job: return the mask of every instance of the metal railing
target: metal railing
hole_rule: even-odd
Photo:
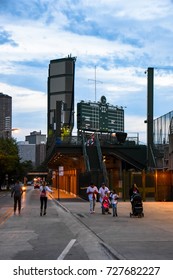
[[[109,182],[106,166],[104,160],[103,162],[103,157],[102,153],[99,139],[97,134],[95,134],[96,145],[99,159],[100,165],[103,172],[104,181],[108,187],[109,184]]]
[[[90,165],[89,160],[86,149],[86,139],[84,133],[82,135],[82,141],[83,153],[85,165],[86,171],[90,171]]]

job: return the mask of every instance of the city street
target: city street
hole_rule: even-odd
[[[38,260],[75,259],[108,259],[111,257],[105,253],[105,251],[101,245],[99,245],[98,238],[88,229],[68,212],[62,209],[53,199],[49,199],[48,204],[47,215],[40,217],[39,190],[34,190],[33,187],[28,187],[27,192],[23,193],[22,204],[22,212],[21,216],[13,216],[13,198],[11,198],[10,193],[0,193],[0,253],[0,259],[3,260],[22,260],[33,259]]]
[[[53,194],[49,196],[47,215],[40,217],[39,204],[39,190],[34,190],[31,185],[23,196],[21,216],[13,216],[13,200],[8,193],[0,192],[0,260],[29,260],[55,260],[59,259],[70,260],[113,260],[117,259],[122,260],[173,260],[173,202],[143,202],[144,214],[143,218],[130,217],[131,206],[129,201],[125,202],[121,201],[118,204],[118,217],[112,217],[112,215],[102,215],[99,201],[96,206],[96,210],[94,214],[89,214],[89,202],[81,199],[70,196],[62,192],[58,193],[56,189]]]

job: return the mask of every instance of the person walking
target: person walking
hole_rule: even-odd
[[[87,188],[88,199],[90,203],[90,214],[93,214],[95,212],[96,198],[97,200],[98,188],[93,184],[95,183],[90,183],[90,184]]]
[[[46,215],[47,205],[47,201],[48,197],[47,196],[47,192],[53,193],[53,191],[47,186],[45,181],[43,181],[42,185],[40,187],[40,216],[45,215]]]
[[[110,191],[108,187],[107,188],[104,182],[100,185],[102,186],[99,188],[99,200],[102,205],[103,196],[104,197],[105,196],[105,192],[107,192],[108,196],[109,196]]]
[[[111,200],[113,215],[113,217],[118,216],[117,211],[117,206],[119,197],[115,190],[115,188],[112,192],[111,196]]]
[[[134,194],[139,193],[139,190],[136,184],[135,182],[129,190],[129,194],[130,202]]]
[[[129,190],[129,198],[131,203],[132,211],[133,213],[133,199],[136,194],[139,194],[139,190],[136,183],[135,182]]]
[[[22,189],[22,185],[19,181],[18,179],[12,189],[11,193],[11,197],[14,197],[14,215],[16,215],[16,211],[18,207],[18,212],[19,216],[21,213],[21,200],[23,191]]]

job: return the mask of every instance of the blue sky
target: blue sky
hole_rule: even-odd
[[[154,119],[173,110],[173,1],[169,0],[91,0],[32,0],[28,1],[22,0],[0,0],[0,92],[12,96],[13,108],[13,127],[19,128],[18,134],[12,134],[18,141],[22,141],[33,131],[41,131],[43,135],[47,133],[47,86],[48,68],[50,60],[66,57],[70,55],[77,57],[75,79],[75,103],[85,100],[95,100],[95,84],[90,80],[95,79],[95,67],[97,80],[96,87],[96,100],[99,101],[101,96],[105,95],[110,104],[121,106],[125,107],[125,130],[130,136],[134,133],[139,133],[139,139],[141,143],[146,143],[146,127],[144,123],[147,113],[147,76],[144,72],[150,67],[154,67]]]

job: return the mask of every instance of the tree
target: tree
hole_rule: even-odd
[[[32,161],[28,160],[30,161],[25,161],[20,163],[20,177],[22,178],[27,177],[27,173],[32,171],[33,170],[33,166]]]
[[[15,139],[13,138],[8,139],[0,138],[0,185],[5,182],[5,181],[7,177],[7,174],[9,179],[13,177],[15,178],[18,173],[18,169],[20,164],[20,160],[19,155],[17,143]]]

